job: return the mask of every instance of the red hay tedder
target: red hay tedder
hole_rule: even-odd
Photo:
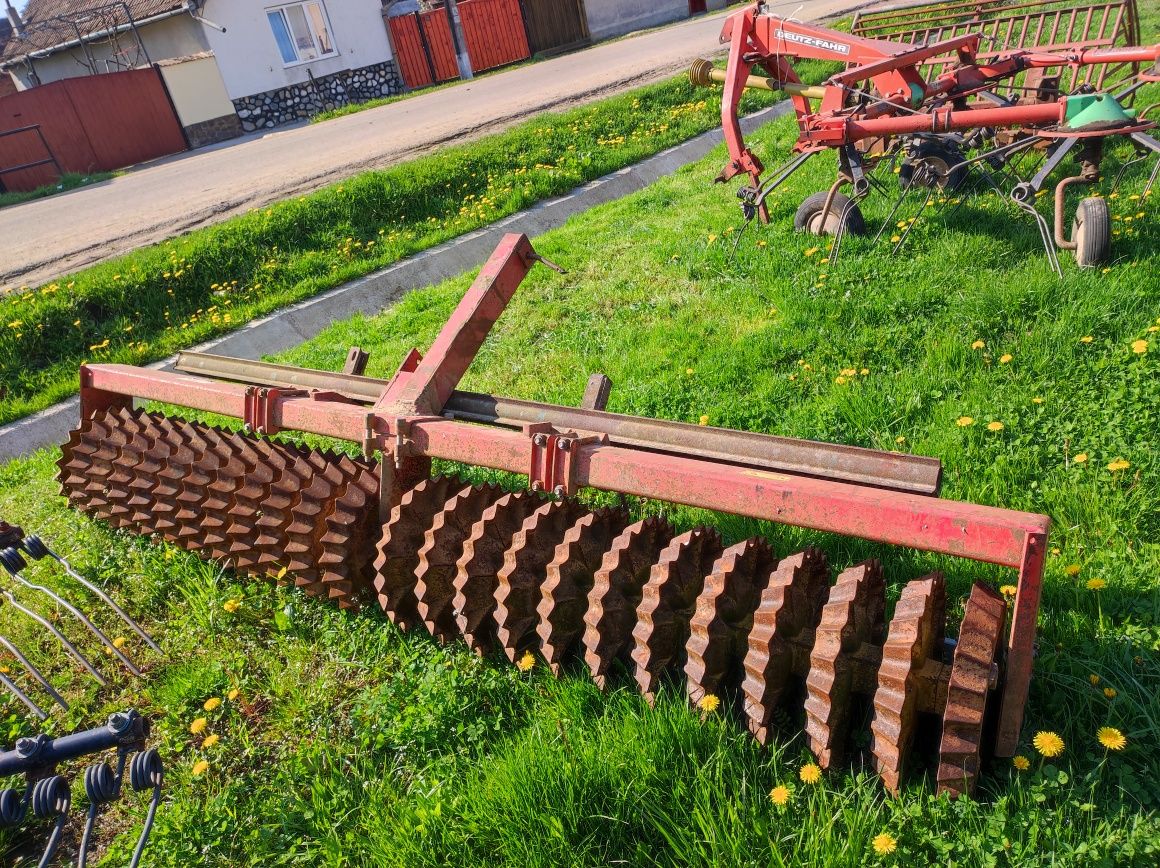
[[[1159,80],[1160,47],[1113,46],[1125,34],[1135,35],[1134,6],[1129,2],[1103,2],[1091,6],[1042,2],[929,4],[858,19],[852,34],[777,16],[761,1],[726,18],[720,41],[729,45],[728,68],[719,71],[706,61],[696,61],[689,74],[696,85],[723,84],[722,121],[730,159],[718,177],[722,183],[742,174],[748,181],[738,192],[745,216],[768,222],[767,197],[817,152],[837,150],[840,172],[831,188],[806,198],[794,218],[797,229],[835,236],[834,257],[844,234],[866,232],[858,202],[884,184],[873,176],[882,167],[899,176],[902,192],[882,227],[889,226],[910,190],[926,190],[919,214],[929,206],[936,190],[959,190],[973,174],[990,188],[1008,192],[1013,202],[1035,219],[1052,265],[1059,272],[1055,248],[1074,250],[1080,266],[1092,266],[1108,257],[1111,234],[1107,201],[1094,195],[1078,203],[1070,238],[1065,231],[1065,193],[1070,186],[1098,182],[1105,140],[1112,135],[1131,138],[1139,161],[1160,152],[1160,142],[1144,133],[1156,124],[1123,104],[1144,84]],[[746,86],[787,92],[796,112],[799,131],[793,158],[766,179],[762,161],[745,146],[736,109]],[[1033,205],[1049,176],[1077,146],[1080,172],[1056,183],[1053,229]],[[816,86],[803,85],[792,63],[803,58],[844,63],[846,68]],[[1031,176],[1020,177],[1021,160],[1029,154],[1042,157]],[[1012,47],[1043,38],[1047,46]],[[1102,89],[1114,81],[1119,88],[1115,94]]]
[[[936,459],[614,414],[603,410],[609,383],[595,374],[581,409],[459,391],[456,387],[529,269],[541,259],[524,236],[508,235],[496,250],[425,356],[413,350],[389,381],[185,352],[173,373],[114,364],[86,365],[81,369],[81,422],[62,452],[59,479],[71,504],[118,527],[150,534],[260,576],[287,577],[307,592],[350,608],[375,597],[394,623],[515,659],[538,653],[554,670],[581,667],[603,685],[622,672],[651,700],[666,680],[680,678],[691,702],[714,696],[764,743],[780,708],[803,709],[806,739],[823,767],[840,765],[869,723],[872,760],[888,788],[898,790],[925,728],[938,746],[931,767],[941,791],[970,793],[986,751],[1009,757],[1017,747],[1031,673],[1049,520],[1044,516],[940,499],[941,463]],[[680,532],[657,514],[655,499],[967,559],[1014,570],[1018,575],[1008,629],[1008,599],[982,582],[970,589],[956,640],[945,639],[946,583],[937,572],[907,583],[887,623],[885,576],[874,559],[840,570],[835,580],[821,549],[776,552],[764,537],[728,544],[705,525]],[[522,475],[528,483],[517,491],[430,473],[433,458]],[[243,430],[219,428],[133,407],[138,398],[235,418]],[[280,432],[319,435],[359,445],[357,458],[272,439]],[[575,496],[587,487],[621,494],[620,506],[588,508]]]

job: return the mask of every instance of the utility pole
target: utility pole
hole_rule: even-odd
[[[470,80],[474,77],[469,56],[467,52],[466,43],[461,20],[456,0],[445,0],[445,7],[455,50],[460,79]]]

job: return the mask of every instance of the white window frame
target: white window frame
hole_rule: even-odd
[[[267,23],[271,28],[271,34],[275,41],[275,46],[285,69],[339,56],[339,52],[336,45],[334,32],[324,0],[296,0],[296,2],[282,3],[266,7],[264,11],[268,16],[273,13],[281,14],[286,31],[291,40],[291,45],[298,59],[292,62],[285,61],[272,26],[267,19]],[[300,48],[294,39],[294,35],[286,10],[297,7],[302,9],[304,17],[309,21],[309,16],[305,9],[310,6],[317,6],[331,43],[331,51],[323,53],[313,33],[311,35],[314,45],[314,50],[318,53],[316,57],[305,59],[301,57]]]

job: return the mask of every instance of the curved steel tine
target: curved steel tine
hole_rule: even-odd
[[[47,719],[48,714],[28,696],[9,678],[4,674],[0,672],[0,683],[14,696],[27,706],[31,712],[37,716],[42,721]]]
[[[69,711],[69,705],[37,668],[33,665],[9,639],[0,634],[0,642],[25,668],[29,673],[64,711]]]
[[[72,655],[94,678],[101,686],[107,686],[107,681],[85,656],[50,622],[34,611],[21,605],[10,590],[0,591],[14,608],[34,619],[52,633]]]
[[[34,558],[45,556],[51,557],[59,563],[68,575],[100,598],[154,651],[161,653],[161,649],[149,634],[110,597],[103,589],[83,576],[73,568],[69,561],[49,548],[39,537],[31,536],[23,540],[21,547]]]
[[[43,593],[60,605],[76,618],[116,656],[133,675],[140,677],[142,673],[122,651],[94,624],[81,611],[50,589],[32,582],[23,576],[20,571],[26,563],[15,549],[9,548],[0,553],[0,562],[15,580],[29,588]]]
[[[145,821],[130,863],[130,868],[137,868],[149,838],[161,797],[164,775],[164,765],[156,748],[135,754],[130,765],[131,786],[139,792],[152,787],[152,794]]]

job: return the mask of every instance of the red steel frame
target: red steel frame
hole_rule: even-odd
[[[1036,622],[1050,520],[1044,516],[853,484],[767,471],[610,444],[606,437],[530,424],[522,431],[446,419],[438,414],[526,273],[538,258],[524,235],[507,235],[442,330],[426,359],[413,352],[372,409],[330,391],[249,386],[114,364],[81,367],[81,416],[88,419],[98,410],[131,404],[133,398],[161,401],[243,420],[252,429],[269,435],[285,428],[360,443],[367,455],[381,451],[385,468],[413,458],[437,458],[529,475],[532,487],[564,494],[585,486],[971,559],[1016,569],[1019,575],[1010,636],[996,750],[999,756],[1012,756],[1017,745],[1031,673]]]
[[[816,111],[805,94],[791,94],[801,132],[793,150],[802,153],[856,143],[865,139],[923,132],[940,133],[989,127],[1038,127],[1065,122],[1068,96],[1045,104],[981,108],[969,106],[967,98],[1028,69],[1100,64],[1158,62],[1160,46],[1050,52],[1012,51],[985,65],[977,64],[981,33],[966,34],[922,46],[870,39],[770,15],[760,2],[731,15],[724,23],[720,41],[730,45],[722,102],[722,124],[731,160],[719,178],[723,181],[746,172],[757,187],[764,166],[745,146],[736,110],[753,66],[761,66],[776,84],[801,84],[790,60],[808,58],[848,63],[850,67],[828,79]],[[918,65],[954,51],[959,65],[928,82],[923,77]],[[847,108],[848,96],[866,82],[876,98],[866,108]],[[934,108],[926,103],[936,97],[946,104]],[[1132,130],[1148,128],[1154,124],[1143,123]]]

